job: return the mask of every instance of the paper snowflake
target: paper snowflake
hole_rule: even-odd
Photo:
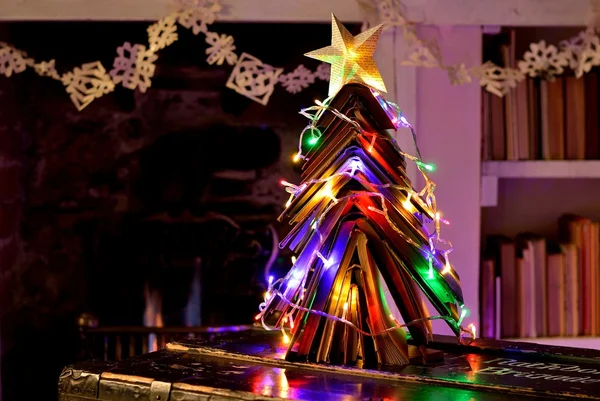
[[[584,42],[579,55],[578,65],[575,69],[575,75],[580,78],[584,73],[588,73],[594,67],[600,65],[600,38],[596,35],[589,35]]]
[[[243,52],[239,58],[226,84],[227,87],[234,90],[238,93],[251,99],[263,105],[267,104],[280,75],[284,69],[273,67],[264,63],[255,57]]]
[[[8,77],[12,76],[13,73],[19,73],[24,71],[30,63],[31,60],[27,58],[27,55],[23,52],[5,43],[0,42],[0,73]]]
[[[234,38],[230,35],[220,34],[212,32],[207,32],[205,41],[210,46],[205,50],[208,56],[206,60],[208,64],[212,65],[213,64],[222,65],[225,61],[230,65],[234,65],[237,60],[237,55],[235,52]]]
[[[566,56],[563,52],[559,52],[555,45],[546,45],[546,42],[542,40],[538,43],[534,43],[530,44],[530,50],[525,53],[522,60],[517,63],[520,71],[524,74],[528,75],[531,77],[543,76],[550,79],[555,76],[561,74],[569,63]]]
[[[198,0],[193,6],[185,9],[180,12],[178,18],[178,22],[184,27],[191,30],[196,35],[201,32],[206,33],[208,30],[208,25],[212,24],[216,20],[218,13],[223,9],[218,0]]]
[[[459,64],[445,67],[446,71],[447,71],[448,75],[451,85],[461,85],[466,84],[471,82],[471,78],[466,68],[464,62]]]
[[[58,80],[62,79],[61,78],[57,71],[55,67],[55,60],[53,59],[46,62],[44,61],[34,64],[33,67],[35,71],[38,75],[52,78]]]
[[[488,91],[496,95],[501,97],[508,93],[512,88],[516,87],[517,83],[524,79],[525,75],[519,70],[507,68],[502,68],[490,62],[486,62],[486,63],[471,70],[471,75],[478,78],[481,86]]]
[[[404,26],[408,24],[408,22],[401,11],[403,6],[399,1],[395,0],[370,0],[374,2],[376,7],[378,16],[381,23],[385,26]]]
[[[144,93],[151,84],[151,80],[155,71],[155,62],[158,57],[154,52],[147,50],[145,46],[138,44],[132,45],[126,41],[123,45],[117,48],[117,52],[118,56],[114,59],[113,69],[109,72],[115,84],[122,83],[123,87],[133,90],[137,88]]]
[[[413,49],[408,57],[408,59],[401,64],[419,67],[432,68],[441,66],[441,57],[439,49],[435,44],[431,43],[426,43],[419,41],[413,46]]]
[[[153,24],[147,28],[149,48],[149,51],[156,52],[168,46],[177,40],[178,38],[176,23],[176,18],[173,16],[168,16]]]
[[[576,70],[580,63],[580,55],[582,51],[590,33],[585,31],[582,31],[577,35],[567,40],[561,41],[559,45],[561,51],[565,56],[568,61],[568,64],[571,69]]]
[[[101,63],[97,62],[87,63],[79,67],[74,68],[74,70],[63,75],[61,80],[77,110],[81,111],[91,103],[96,98],[98,98],[114,90],[114,84]]]
[[[315,81],[315,75],[303,65],[299,65],[292,73],[284,74],[279,77],[279,81],[282,85],[288,92],[293,94],[298,93],[307,88]]]
[[[328,81],[329,81],[330,77],[330,75],[331,65],[326,63],[321,63],[317,68],[314,73],[315,77],[321,80]]]

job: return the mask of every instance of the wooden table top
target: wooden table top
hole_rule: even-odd
[[[289,362],[282,359],[283,346],[280,333],[252,330],[209,340],[187,340],[169,344],[167,349],[137,357],[112,363],[92,361],[66,367],[59,380],[59,399],[66,401],[95,400],[215,401],[220,400],[330,400],[334,401],[385,400],[405,400],[426,401],[431,400],[488,401],[543,399],[579,399],[600,400],[600,352],[596,351],[497,341],[476,340],[469,346],[458,345],[453,337],[438,336],[430,347],[444,352],[443,361],[424,365],[410,365],[392,368],[362,369]]]

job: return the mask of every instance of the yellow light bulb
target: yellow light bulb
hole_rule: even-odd
[[[477,333],[476,326],[472,323],[471,322],[468,326],[468,329],[470,329],[473,335],[473,339],[476,339],[476,331]]]
[[[332,199],[333,201],[337,201],[337,200],[334,194],[333,195],[332,187],[331,183],[327,183],[325,187],[323,189],[323,193],[324,197],[328,197]]]
[[[444,269],[440,272],[444,275],[450,272],[451,268],[451,266],[447,258],[446,260]]]
[[[412,205],[411,201],[412,193],[408,193],[408,195],[405,201],[402,202],[403,207],[408,210],[412,209]]]

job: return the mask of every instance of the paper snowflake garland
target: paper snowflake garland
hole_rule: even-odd
[[[322,62],[317,68],[314,73],[315,77],[321,80],[328,81],[329,81],[330,77],[330,71],[331,69],[329,64],[323,63]]]
[[[471,78],[466,68],[464,63],[460,63],[460,64],[452,66],[448,66],[445,68],[448,74],[451,85],[461,85],[466,84],[471,82]]]
[[[413,49],[408,57],[408,60],[402,62],[403,65],[406,65],[418,67],[432,68],[441,66],[440,60],[438,56],[430,48],[419,43],[418,45],[414,46],[413,45]]]
[[[81,111],[90,104],[93,100],[102,96],[114,90],[114,84],[110,77],[106,72],[101,63],[97,62],[87,63],[79,67],[74,68],[74,70],[63,75],[61,79],[66,88],[66,92],[69,94],[71,99],[77,110]]]
[[[580,53],[577,67],[575,69],[575,73],[577,77],[581,77],[584,73],[588,73],[594,67],[600,65],[600,38],[595,35],[593,36],[589,35],[584,42]]]
[[[179,14],[178,19],[179,24],[188,29],[191,29],[194,34],[197,35],[201,32],[205,33],[208,32],[208,26],[215,22],[218,14],[222,9],[222,7],[218,1],[212,0],[197,0],[193,6],[182,10]]]
[[[158,57],[154,52],[147,50],[145,46],[138,44],[132,45],[127,41],[123,45],[117,48],[117,56],[114,61],[113,68],[109,73],[115,84],[121,83],[126,88],[133,90],[138,89],[144,93],[151,84],[151,79],[154,75],[155,69],[154,63]]]
[[[84,64],[97,87],[103,89],[98,92],[79,82],[73,75],[79,68],[62,76],[57,72],[54,60],[40,62],[28,57],[26,53],[0,41],[0,74],[9,77],[24,71],[28,67],[32,67],[38,75],[68,82],[69,94],[80,111],[101,93],[107,93],[113,90],[115,83],[145,92],[150,85],[155,72],[156,53],[178,40],[177,23],[197,34],[204,32],[207,45],[207,64],[221,65],[226,64],[235,65],[226,86],[263,105],[267,104],[276,84],[281,84],[289,93],[298,93],[314,83],[316,79],[329,80],[331,76],[330,64],[322,63],[313,72],[301,65],[289,73],[282,75],[282,70],[263,63],[258,59],[245,53],[238,59],[233,36],[208,32],[208,26],[214,23],[222,9],[219,0],[175,0],[178,11],[161,19],[147,28],[148,46],[126,42],[117,49],[117,56],[110,72],[109,83],[98,77],[89,69],[97,63]],[[452,85],[462,85],[476,78],[483,88],[499,96],[506,94],[527,76],[550,79],[570,68],[578,79],[600,63],[600,0],[590,0],[592,5],[587,28],[576,36],[561,42],[558,48],[543,41],[531,44],[521,61],[517,62],[518,69],[500,67],[488,62],[482,65],[468,68],[462,63],[451,65],[444,64],[438,44],[435,40],[429,41],[422,40],[417,32],[415,23],[407,19],[401,0],[357,0],[365,11],[373,17],[375,13],[379,23],[386,28],[397,27],[402,30],[404,45],[413,50],[402,64],[430,68],[439,68],[445,71]],[[364,26],[367,31],[355,37],[363,39],[374,19],[369,17]],[[104,75],[108,76],[100,64],[98,70],[104,71]],[[315,52],[323,51],[334,46],[330,46]],[[330,54],[319,54],[324,57]]]
[[[251,99],[263,105],[267,104],[280,75],[284,69],[273,67],[264,63],[255,57],[243,52],[239,58],[225,86],[234,90],[238,93]]]
[[[530,50],[523,55],[523,59],[517,63],[519,69],[522,73],[531,77],[542,76],[552,79],[555,76],[563,73],[565,68],[569,63],[564,53],[559,51],[555,45],[546,45],[546,42],[542,40],[538,43],[534,43],[530,44]]]
[[[473,76],[477,77],[481,86],[488,91],[498,96],[502,97],[509,92],[512,88],[516,87],[517,83],[524,79],[524,74],[519,71],[519,70],[507,68],[502,68],[490,62],[487,62],[480,66],[473,68],[471,72]]]
[[[300,92],[310,86],[315,80],[315,76],[312,71],[308,69],[303,65],[299,65],[292,73],[284,74],[279,77],[279,81],[285,89],[289,92],[294,94]]]
[[[231,35],[220,34],[212,32],[207,32],[205,41],[210,46],[205,50],[208,56],[206,60],[208,64],[213,65],[213,64],[222,65],[225,61],[230,65],[234,65],[237,60],[237,55],[235,52],[236,48],[234,44],[234,39]]]
[[[12,76],[13,73],[16,74],[24,71],[27,67],[29,63],[29,59],[25,53],[5,43],[0,42],[0,73],[8,77]]]
[[[167,16],[147,28],[149,48],[149,51],[156,52],[174,43],[178,38],[175,16]]]
[[[576,70],[579,65],[581,51],[582,51],[588,38],[589,32],[583,31],[577,35],[567,40],[561,41],[559,45],[561,50],[565,55],[566,59],[568,60],[569,66],[572,70]]]
[[[600,39],[596,34],[595,28],[588,28],[588,29],[571,38],[560,43],[561,51],[567,59],[570,67],[575,72],[575,76],[579,78],[585,73],[589,72],[594,67],[600,65]]]
[[[62,79],[61,78],[57,71],[55,67],[55,60],[53,59],[46,62],[44,61],[34,64],[33,67],[35,71],[38,75],[52,78],[58,80]]]

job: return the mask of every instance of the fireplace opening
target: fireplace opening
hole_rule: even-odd
[[[78,322],[100,327],[161,328],[251,324],[266,287],[265,271],[276,276],[285,274],[291,255],[276,245],[287,229],[275,222],[286,200],[280,180],[299,181],[299,172],[291,161],[297,146],[298,134],[307,122],[297,111],[327,96],[327,82],[319,80],[298,94],[289,94],[279,85],[265,107],[224,87],[233,67],[207,65],[204,38],[179,28],[179,41],[160,52],[152,85],[145,94],[119,87],[78,113],[60,83],[27,71],[10,78],[0,77],[0,381],[3,399],[55,399],[57,378],[62,368],[78,359],[104,356],[84,348]],[[60,73],[83,63],[98,60],[109,70],[117,47],[125,41],[144,43],[147,23],[1,23],[0,40],[13,44],[38,60],[55,59]],[[305,52],[327,45],[321,41],[330,34],[330,24],[214,24],[212,30],[233,35],[239,53],[246,52],[289,73],[301,63],[314,70],[319,63],[302,57]],[[146,352],[162,345],[158,334],[154,342],[146,337],[142,346],[119,342],[118,351]],[[272,37],[300,38],[288,46],[274,45]]]

